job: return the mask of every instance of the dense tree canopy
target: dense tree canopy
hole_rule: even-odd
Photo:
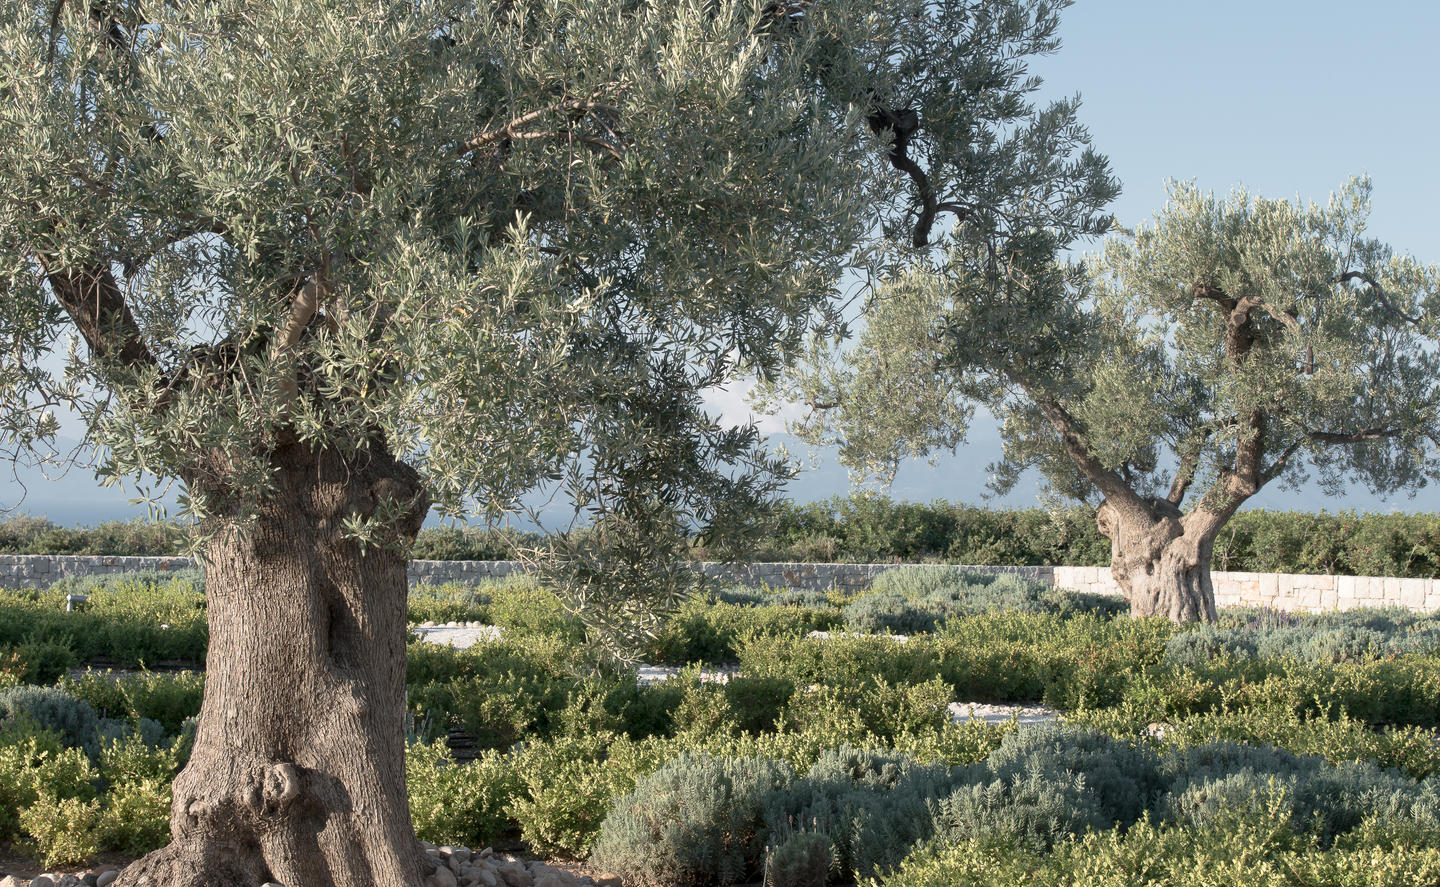
[[[420,2],[5,0],[0,32],[0,436],[20,456],[54,437],[56,408],[78,408],[107,478],[174,478],[204,529],[210,640],[205,700],[192,759],[175,783],[171,846],[127,870],[121,884],[418,884],[424,866],[406,812],[403,777],[405,551],[427,512],[502,514],[538,483],[559,479],[603,530],[591,536],[624,556],[574,549],[563,577],[577,602],[609,601],[612,629],[642,621],[686,525],[743,535],[781,467],[758,452],[753,430],[721,428],[703,414],[699,392],[741,370],[772,377],[813,328],[836,326],[831,300],[843,270],[871,254],[864,239],[881,230],[896,244],[930,245],[939,218],[980,219],[1021,200],[1041,213],[1100,205],[1110,184],[1101,159],[1084,154],[1078,188],[1047,188],[1049,146],[1077,141],[1072,103],[1035,113],[1025,57],[1054,49],[1059,4],[1027,0],[799,0]],[[68,347],[63,372],[43,358]]]

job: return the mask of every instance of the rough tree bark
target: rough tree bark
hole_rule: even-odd
[[[248,534],[218,534],[207,550],[206,589],[210,635],[204,696],[192,758],[174,782],[170,844],[131,865],[119,878],[118,886],[259,885],[272,880],[288,887],[420,887],[428,870],[409,817],[404,768],[406,560],[392,551],[342,538],[341,521],[350,514],[372,515],[382,500],[393,499],[407,506],[393,533],[411,542],[429,507],[417,474],[378,445],[350,460],[290,443],[272,454],[278,490]]]
[[[1110,539],[1112,547],[1111,571],[1129,605],[1133,616],[1162,616],[1176,622],[1215,621],[1217,615],[1210,571],[1214,542],[1220,525],[1191,520],[1169,501],[1159,498],[1149,503],[1148,513],[1135,514],[1136,509],[1120,509],[1107,500],[1099,508],[1096,519],[1100,532]]]

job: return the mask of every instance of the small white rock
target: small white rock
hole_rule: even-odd
[[[42,874],[31,880],[30,887],[55,887],[55,880],[50,874]]]
[[[114,869],[103,872],[97,876],[96,887],[108,887],[119,877],[119,871]]]

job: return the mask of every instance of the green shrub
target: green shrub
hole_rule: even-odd
[[[492,622],[509,632],[538,635],[553,635],[579,642],[584,636],[583,625],[577,617],[567,612],[553,592],[527,576],[515,576],[486,587],[491,600],[489,614]]]
[[[80,749],[62,747],[58,735],[51,731],[40,730],[32,724],[12,724],[0,730],[0,837],[13,834],[18,824],[17,812],[37,802],[43,791],[58,797],[88,800],[93,797],[96,774],[85,754]]]
[[[793,682],[783,677],[755,677],[735,675],[724,686],[724,695],[728,708],[733,715],[735,727],[739,730],[757,734],[774,730],[785,706],[793,696],[796,689]]]
[[[136,556],[175,556],[183,553],[189,541],[190,529],[184,525],[166,522],[159,523],[140,520],[106,522],[91,528],[70,528],[60,527],[45,519],[26,516],[16,516],[0,522],[0,554],[70,554]]]
[[[871,494],[802,505],[791,504],[781,510],[776,531],[758,557],[770,561],[812,560],[842,562],[938,561],[976,565],[1108,565],[1111,544],[1097,529],[1093,511],[1081,506],[1055,511],[1040,509],[993,510],[940,502],[925,505],[898,503]],[[1440,576],[1440,515],[1273,512],[1253,509],[1240,512],[1229,521],[1216,542],[1213,565],[1216,570],[1422,577]]]
[[[197,604],[202,608],[205,588],[205,575],[202,569],[193,567],[173,571],[157,570],[144,570],[114,573],[66,576],[51,584],[48,591],[61,599],[70,594],[83,594],[90,598],[83,606],[88,610],[112,610],[117,608],[152,616],[162,621],[187,617]]]
[[[19,654],[11,650],[7,651],[0,648],[0,692],[25,683],[26,664]]]
[[[516,548],[535,548],[544,541],[539,534],[519,531],[512,528],[466,527],[426,527],[420,531],[410,553],[411,558],[417,560],[505,560],[514,558]]]
[[[98,768],[107,786],[102,798],[103,806],[97,826],[100,848],[135,856],[143,855],[168,843],[171,806],[171,781],[181,765],[181,751],[173,746],[157,746],[137,732],[131,732],[117,739],[103,743]]]
[[[953,695],[948,683],[937,677],[924,682],[892,685],[882,679],[867,680],[856,684],[822,685],[794,694],[784,708],[781,719],[790,730],[827,732],[838,742],[860,743],[871,739],[888,742],[904,734],[932,732],[949,720],[948,705]]]
[[[202,700],[205,676],[203,672],[154,673],[150,672],[117,675],[108,672],[91,672],[63,681],[61,687],[66,693],[88,702],[104,717],[121,717],[136,722],[145,719],[159,722],[167,735],[175,734],[186,719],[198,715]]]
[[[680,682],[670,681],[648,684],[637,682],[635,672],[603,666],[582,677],[571,691],[565,707],[551,718],[556,733],[567,736],[585,736],[597,733],[621,733],[636,739],[654,735],[668,736],[675,731],[675,714],[684,695]]]
[[[583,736],[566,736],[547,743],[529,744],[513,758],[523,786],[507,810],[520,825],[522,837],[533,852],[580,858],[590,855],[614,798],[636,789],[637,780],[655,771],[675,750],[663,741],[651,740],[636,742],[615,734],[596,733]]]
[[[961,568],[937,567],[903,567],[885,571],[876,577],[870,591],[855,598],[844,610],[845,625],[851,630],[867,632],[888,631],[901,633],[932,632],[945,620],[965,615],[1015,612],[1026,613],[1055,613],[1068,616],[1089,613],[1107,617],[1116,616],[1126,608],[1118,598],[1071,592],[1011,573],[989,574]]]
[[[466,765],[455,762],[442,740],[429,744],[411,744],[406,754],[406,775],[411,815],[419,838],[438,845],[486,846],[514,830],[515,824],[505,811],[522,786],[511,760],[498,752],[487,752]]]
[[[1389,639],[1386,633],[1362,626],[1347,625],[1332,627],[1305,626],[1275,630],[1264,635],[1257,644],[1257,655],[1271,659],[1292,658],[1305,662],[1318,663],[1357,662],[1378,658],[1387,652]]]
[[[815,832],[801,831],[790,835],[766,853],[764,883],[765,887],[824,887],[835,865],[831,841],[826,835]]]
[[[619,873],[629,887],[693,887],[715,884],[721,887],[750,881],[760,870],[768,834],[761,814],[766,796],[790,782],[794,773],[788,765],[763,758],[718,759],[703,755],[684,754],[638,782],[634,790],[614,800],[596,842],[592,860],[597,867]]]
[[[548,734],[553,715],[564,709],[572,682],[561,681],[547,675],[508,670],[497,674],[459,678],[445,684],[433,683],[410,690],[410,705],[442,723],[452,723],[462,727],[483,748],[506,749],[533,732]]]
[[[141,856],[169,844],[172,795],[170,780],[152,777],[122,781],[111,785],[104,797],[104,804],[96,823],[96,841],[101,848],[131,856]]]
[[[454,582],[440,585],[417,584],[411,587],[407,599],[409,624],[432,622],[441,624],[455,622],[477,622],[488,623],[490,619],[490,596],[482,590]]]
[[[1001,884],[1024,884],[1033,887],[1262,887],[1384,887],[1437,883],[1440,878],[1440,851],[1424,844],[1392,847],[1350,846],[1321,849],[1289,831],[1289,816],[1283,811],[1250,811],[1236,816],[1222,826],[1204,831],[1142,821],[1127,830],[1096,831],[1063,843],[1051,853],[986,841],[933,844],[916,852],[895,872],[879,881],[866,881],[863,887],[989,887]]]
[[[101,777],[112,785],[125,782],[152,779],[167,781],[175,775],[182,763],[180,751],[173,743],[169,745],[156,745],[138,731],[132,731],[117,738],[103,742],[97,764]]]
[[[1367,819],[1383,811],[1409,810],[1421,791],[1414,781],[1366,762],[1347,762],[1334,767],[1318,757],[1297,755],[1272,747],[1219,742],[1175,752],[1164,764],[1171,777],[1171,788],[1159,810],[1168,819],[1204,829],[1239,811],[1264,808],[1287,810],[1296,833],[1309,833],[1327,846],[1339,835],[1353,830]]]
[[[92,756],[98,753],[98,717],[93,707],[87,702],[76,698],[57,688],[22,685],[0,693],[0,720],[28,719],[42,728],[55,731],[67,745],[82,749]]]
[[[843,624],[839,612],[828,606],[801,606],[787,603],[788,595],[748,590],[740,597],[733,589],[720,595],[718,601],[713,602],[700,598],[686,602],[667,622],[645,652],[646,661],[665,664],[716,663],[734,659],[744,638],[759,636],[800,636],[816,630],[830,630]],[[800,593],[808,598],[817,593]]]
[[[13,646],[27,642],[56,644],[70,648],[76,661],[85,662],[104,657],[124,667],[165,662],[202,663],[208,643],[203,592],[203,578],[197,570],[171,573],[159,572],[66,578],[43,590],[0,590],[0,645]],[[65,594],[82,590],[91,597],[81,610],[65,612]]]
[[[1061,841],[1086,830],[1113,827],[1114,821],[1105,814],[1101,800],[1080,774],[1028,772],[962,786],[944,800],[939,818],[943,835],[950,840],[977,840],[989,843],[1012,844],[1035,850],[1048,850]]]
[[[679,701],[673,713],[676,728],[681,734],[697,736],[735,733],[739,730],[736,717],[724,688],[721,684],[703,679],[695,666],[688,666],[664,683],[680,688]]]
[[[1165,661],[1177,667],[1197,669],[1222,656],[1241,658],[1255,655],[1257,647],[1253,633],[1239,628],[1219,628],[1209,624],[1203,624],[1188,630],[1177,631],[1165,645]]]
[[[483,747],[506,748],[532,731],[548,736],[561,726],[561,715],[580,682],[579,671],[584,650],[558,635],[533,635],[506,638],[458,650],[417,642],[407,646],[409,706],[419,724],[429,724],[432,737],[452,725],[463,726]]]
[[[1319,716],[1301,716],[1290,710],[1247,709],[1207,712],[1171,720],[1166,726],[1162,742],[1169,748],[1186,748],[1222,741],[1274,746],[1294,754],[1320,756],[1333,765],[1351,761],[1368,761],[1384,769],[1398,769],[1417,780],[1440,772],[1440,745],[1433,730],[1412,726],[1399,726],[1376,729],[1343,713],[1334,718]],[[1082,715],[1086,723],[1098,729],[1138,734],[1147,725],[1137,724],[1123,725],[1105,713]]]
[[[31,684],[49,684],[55,682],[69,671],[76,663],[76,656],[68,638],[52,640],[29,640],[16,646],[14,652],[22,667],[19,675],[21,682]]]
[[[1129,826],[1157,802],[1165,788],[1160,759],[1147,746],[1114,739],[1089,728],[1057,722],[1025,729],[1005,737],[1000,746],[984,761],[986,779],[1008,783],[1032,774],[1060,782],[1071,776],[1083,777],[1083,790],[1093,801],[1094,816],[1108,827],[1115,823]]]
[[[20,811],[18,818],[21,830],[27,834],[37,854],[48,868],[62,864],[77,864],[86,862],[98,852],[98,828],[101,818],[100,803],[95,800],[83,801],[76,798],[61,798],[42,790],[35,802]]]
[[[934,812],[941,799],[953,792],[958,773],[946,764],[922,765],[905,755],[842,748],[823,751],[804,777],[773,793],[765,802],[766,821],[772,835],[783,836],[795,831],[812,831],[825,836],[835,865],[846,875],[867,875],[894,867],[916,842],[929,838],[934,830]]]
[[[117,682],[126,702],[129,716],[136,720],[149,719],[160,723],[168,734],[176,734],[187,719],[198,716],[203,698],[205,677],[203,672],[147,673],[126,675]]]

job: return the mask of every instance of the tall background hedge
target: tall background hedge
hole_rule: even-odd
[[[928,504],[897,502],[881,497],[857,496],[782,507],[774,530],[751,558],[758,561],[856,562],[942,562],[981,565],[1104,565],[1109,563],[1109,542],[1097,532],[1089,509],[990,509],[939,501]],[[1440,578],[1440,513],[1316,513],[1251,510],[1237,513],[1217,541],[1213,566],[1216,570]],[[0,523],[0,554],[168,555],[181,553],[187,535],[184,526],[169,523],[111,522],[88,528],[59,527],[41,518],[13,517]],[[515,545],[535,545],[539,536],[510,529],[438,528],[422,530],[412,555],[416,559],[453,560],[507,559]],[[702,540],[693,547],[697,560],[707,556]]]

